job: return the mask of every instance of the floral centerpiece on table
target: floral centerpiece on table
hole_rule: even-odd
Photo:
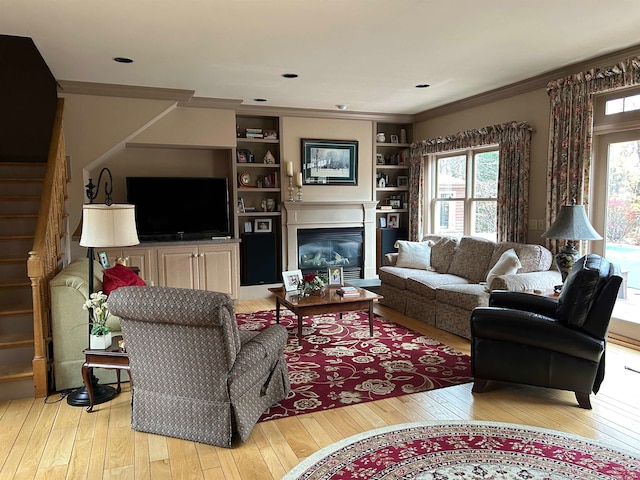
[[[319,275],[315,273],[309,273],[304,275],[301,282],[300,287],[304,295],[310,295],[314,293],[319,293],[326,285],[326,279]]]
[[[107,348],[107,346],[111,344],[111,332],[110,327],[106,324],[109,311],[107,301],[108,296],[101,291],[95,293],[91,293],[88,300],[83,304],[82,309],[91,311],[91,329],[90,334],[92,337],[106,337],[99,343],[94,343],[93,338],[91,340],[91,348]],[[103,347],[95,345],[101,345],[103,342],[108,345]]]

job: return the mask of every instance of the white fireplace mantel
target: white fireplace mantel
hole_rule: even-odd
[[[376,245],[376,201],[348,200],[347,201],[305,202],[284,202],[284,211],[286,215],[284,236],[287,240],[286,270],[294,270],[299,268],[297,254],[298,248],[297,237],[298,229],[364,227],[364,243],[363,247],[364,259],[364,278],[376,278],[376,263],[375,259]]]

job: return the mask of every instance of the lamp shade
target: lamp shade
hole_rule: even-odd
[[[542,238],[576,240],[599,240],[603,238],[591,225],[587,217],[584,205],[563,205],[556,219],[551,227],[542,234]]]
[[[82,227],[82,232],[79,244],[86,247],[119,247],[135,245],[140,243],[137,234],[135,222],[135,206],[130,204],[114,204],[110,205],[100,204],[83,204]]]

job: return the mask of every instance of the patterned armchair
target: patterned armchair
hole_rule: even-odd
[[[230,448],[233,435],[237,434],[245,442],[257,421],[264,411],[285,397],[289,390],[289,378],[283,351],[288,334],[282,325],[274,325],[261,332],[239,331],[235,319],[233,303],[228,295],[209,291],[160,287],[121,287],[110,294],[108,303],[112,313],[120,317],[122,330],[130,360],[130,369],[133,381],[132,404],[132,427],[136,430],[164,435]]]

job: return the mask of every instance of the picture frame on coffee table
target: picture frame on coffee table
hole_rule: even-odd
[[[343,286],[343,266],[329,266],[328,269],[328,286]]]
[[[297,269],[299,270],[283,271],[282,275],[285,291],[289,292],[292,291],[297,291],[299,283],[301,283],[303,278],[301,270]]]

